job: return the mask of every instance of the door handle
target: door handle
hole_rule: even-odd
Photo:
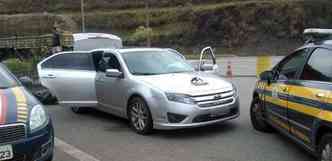
[[[326,96],[326,94],[324,93],[317,93],[316,96],[318,98],[325,98]]]

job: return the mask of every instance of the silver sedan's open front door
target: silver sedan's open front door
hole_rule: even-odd
[[[216,60],[216,58],[213,49],[210,47],[205,47],[201,52],[200,56],[200,60],[198,66],[195,68],[200,72],[217,73],[218,67]]]

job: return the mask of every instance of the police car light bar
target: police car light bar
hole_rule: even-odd
[[[306,43],[310,43],[319,41],[324,40],[331,39],[332,37],[332,29],[323,29],[315,28],[311,28],[309,29],[305,29],[303,34],[304,34],[306,41]]]

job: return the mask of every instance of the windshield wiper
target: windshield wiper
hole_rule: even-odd
[[[176,71],[174,72],[171,73],[184,73],[193,72],[191,71]]]

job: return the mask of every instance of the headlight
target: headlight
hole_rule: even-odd
[[[170,93],[166,93],[166,95],[169,101],[178,102],[178,103],[191,104],[195,104],[195,101],[189,96],[184,94]]]
[[[31,111],[30,116],[30,120],[29,124],[31,131],[33,131],[39,128],[44,125],[47,121],[47,115],[42,105],[36,105],[36,107],[35,105]]]

